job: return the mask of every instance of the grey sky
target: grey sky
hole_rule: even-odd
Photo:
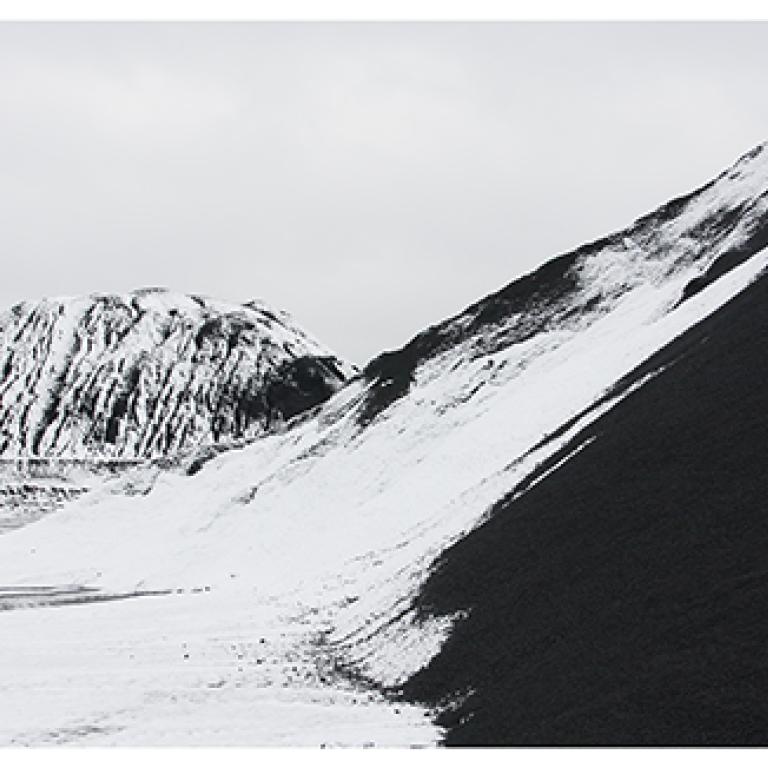
[[[257,297],[288,310],[312,333],[357,363],[363,362],[557,254],[622,226],[669,198],[702,183],[768,135],[767,24],[165,24],[76,24],[0,25],[0,306],[39,296],[125,290],[156,285],[238,301]]]

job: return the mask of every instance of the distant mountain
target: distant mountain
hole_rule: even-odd
[[[0,742],[317,744],[606,743],[758,741],[767,723],[762,702],[763,621],[748,607],[765,603],[760,564],[768,555],[763,533],[760,472],[762,340],[768,246],[768,148],[763,144],[697,191],[665,205],[616,233],[559,257],[370,362],[326,400],[280,430],[266,429],[267,416],[254,421],[261,437],[233,450],[198,454],[193,473],[124,474],[62,499],[59,510],[0,537],[0,649],[20,672],[6,685],[0,711]],[[175,450],[174,442],[148,439],[153,451]],[[31,682],[42,658],[45,684]]]
[[[143,458],[177,455],[203,445],[252,437],[325,400],[341,386],[354,369],[299,329],[285,313],[276,312],[257,302],[241,306],[201,297],[176,294],[160,289],[144,289],[124,295],[96,295],[80,298],[49,299],[19,304],[0,316],[0,457]]]

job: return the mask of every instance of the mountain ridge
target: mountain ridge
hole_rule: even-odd
[[[627,227],[548,260],[539,267],[482,298],[455,315],[424,330],[399,349],[384,352],[365,365],[362,373],[374,386],[361,418],[365,424],[395,399],[408,391],[415,367],[444,350],[473,337],[477,338],[477,354],[488,354],[500,346],[523,342],[541,331],[585,317],[597,317],[630,286],[620,284],[625,278],[655,280],[699,263],[703,266],[681,287],[678,302],[685,301],[768,245],[768,142],[762,142],[713,179],[643,215]],[[629,267],[635,270],[635,276],[629,270],[594,290],[583,272],[599,273],[602,264],[622,252],[628,254]],[[647,268],[653,258],[659,263],[659,269]],[[513,315],[519,315],[515,322],[508,322]]]

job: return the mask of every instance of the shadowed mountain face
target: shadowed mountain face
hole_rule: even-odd
[[[94,296],[78,299],[47,300],[17,305],[0,317],[0,456],[141,458],[176,455],[200,445],[253,436],[325,400],[343,383],[352,369],[294,325],[288,316],[256,303],[241,306],[149,288],[123,296]]]
[[[405,686],[407,696],[436,703],[459,696],[463,703],[443,710],[449,745],[544,744],[765,744],[768,727],[768,569],[767,479],[763,453],[768,440],[768,278],[764,278],[657,354],[623,382],[626,386],[655,371],[657,375],[573,438],[525,483],[495,505],[487,522],[444,553],[417,601],[422,615],[467,613],[434,661]]]

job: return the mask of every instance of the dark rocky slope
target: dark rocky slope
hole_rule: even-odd
[[[498,502],[487,521],[444,553],[417,601],[422,616],[467,611],[438,656],[404,686],[406,697],[441,705],[447,745],[768,744],[768,567],[768,481],[763,454],[768,440],[768,278],[762,278],[711,316],[667,346],[618,386],[623,388],[654,370],[659,373],[580,433],[522,486]]]

